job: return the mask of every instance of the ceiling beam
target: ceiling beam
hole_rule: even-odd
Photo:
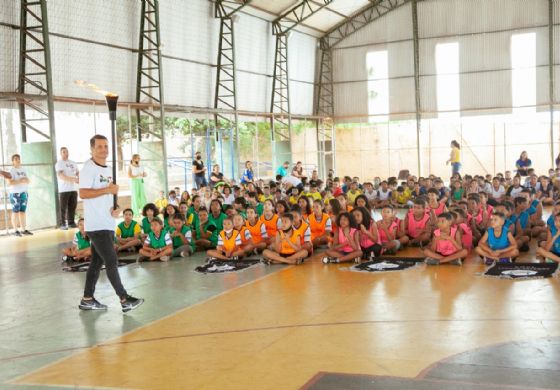
[[[273,21],[273,35],[284,35],[304,21],[334,1],[335,0],[319,0],[315,1],[309,0],[302,0],[302,1],[290,8]]]
[[[216,0],[215,15],[216,18],[229,18],[253,1],[251,0]]]
[[[321,48],[325,50],[331,49],[352,34],[374,21],[382,17],[388,13],[411,1],[412,0],[371,0],[371,3],[329,30],[321,39]]]

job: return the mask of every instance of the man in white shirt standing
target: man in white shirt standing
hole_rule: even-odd
[[[15,231],[15,235],[19,237],[23,235],[33,235],[30,231],[26,229],[26,213],[28,198],[28,185],[30,181],[25,171],[21,166],[21,158],[19,154],[14,154],[12,157],[12,162],[13,166],[7,175],[2,175],[7,178],[10,186],[9,193],[9,197],[12,208],[11,222]]]
[[[92,254],[92,259],[86,275],[84,294],[79,305],[80,310],[106,310],[107,306],[98,302],[94,297],[95,288],[103,263],[105,263],[107,276],[120,300],[123,313],[134,309],[142,304],[145,300],[129,296],[122,284],[117,265],[118,261],[116,251],[113,245],[115,233],[115,219],[119,214],[119,209],[113,209],[113,196],[118,194],[119,186],[113,183],[112,167],[106,165],[106,160],[109,153],[109,146],[107,138],[101,135],[95,135],[90,141],[92,158],[85,163],[79,177],[79,192],[84,204],[84,216],[85,230],[91,242]]]
[[[67,147],[61,147],[60,152],[61,160],[57,161],[55,168],[57,173],[61,218],[59,225],[60,229],[65,230],[69,228],[76,228],[75,219],[75,213],[77,205],[77,198],[78,196],[76,186],[79,181],[79,172],[77,163],[69,159],[69,153]]]

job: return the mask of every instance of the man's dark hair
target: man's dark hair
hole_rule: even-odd
[[[95,146],[96,140],[107,140],[107,137],[104,136],[100,134],[95,134],[90,140],[90,148],[93,148]]]

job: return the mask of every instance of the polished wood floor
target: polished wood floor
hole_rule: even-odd
[[[435,363],[452,355],[498,343],[560,336],[560,286],[558,278],[518,281],[499,280],[480,276],[484,266],[472,255],[462,267],[448,265],[428,267],[424,265],[403,272],[376,274],[351,272],[346,264],[322,264],[318,253],[311,261],[299,266],[256,266],[261,270],[248,281],[240,284],[238,279],[249,270],[238,274],[204,275],[192,273],[192,264],[202,263],[202,257],[180,260],[190,268],[174,274],[174,283],[186,282],[181,291],[194,294],[199,286],[189,280],[202,280],[205,285],[220,285],[225,290],[206,299],[143,325],[118,337],[96,343],[49,365],[11,380],[12,384],[152,389],[298,389],[320,372],[395,376],[413,378]],[[152,285],[145,305],[128,316],[155,309],[149,302],[182,298],[169,293],[165,285]],[[154,264],[151,270],[130,276],[149,280],[162,271]],[[95,322],[100,313],[82,313],[81,322]],[[60,315],[78,316],[77,308],[69,308]],[[16,254],[27,247],[22,241],[11,249]],[[52,238],[42,243],[36,237],[37,247],[54,245]],[[418,249],[406,249],[406,256],[418,255]],[[523,259],[535,260],[532,251]]]

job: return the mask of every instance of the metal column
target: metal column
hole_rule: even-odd
[[[554,167],[555,165],[554,146],[554,89],[555,85],[554,74],[554,26],[553,14],[554,8],[554,0],[548,0],[548,22],[549,44],[548,49],[549,53],[549,100],[550,122],[550,148],[551,166]]]
[[[157,140],[161,140],[164,160],[163,169],[163,175],[166,189],[168,187],[167,158],[165,134],[164,96],[160,30],[159,11],[159,0],[141,0],[140,32],[139,38],[136,95],[136,102],[156,104],[157,108],[148,109],[144,108],[136,110],[137,128],[137,138],[140,142],[149,135]]]
[[[413,44],[414,66],[415,97],[416,119],[416,128],[417,150],[417,158],[418,176],[422,176],[421,149],[420,143],[421,125],[421,101],[419,67],[419,50],[418,23],[417,4],[417,0],[412,0],[411,4],[413,29]]]
[[[54,105],[52,85],[52,73],[47,8],[46,0],[21,0],[20,9],[20,32],[19,36],[20,42],[18,88],[19,94],[42,95],[46,98],[39,100],[28,98],[22,98],[18,100],[22,142],[27,144],[27,130],[31,130],[50,141],[51,145],[52,173],[55,180],[56,174],[54,165],[57,160]],[[54,184],[54,204],[56,208],[56,219],[60,221],[60,211],[57,186]]]
[[[332,169],[334,167],[333,130],[332,132],[334,113],[334,98],[333,75],[333,70],[332,49],[328,47],[326,40],[321,40],[320,44],[321,52],[321,59],[319,65],[317,89],[315,105],[315,114],[329,119],[317,120],[317,134],[318,148],[320,167],[320,175],[326,178],[328,171],[326,165],[326,154],[330,152]],[[330,150],[327,150],[326,144],[330,139]]]

